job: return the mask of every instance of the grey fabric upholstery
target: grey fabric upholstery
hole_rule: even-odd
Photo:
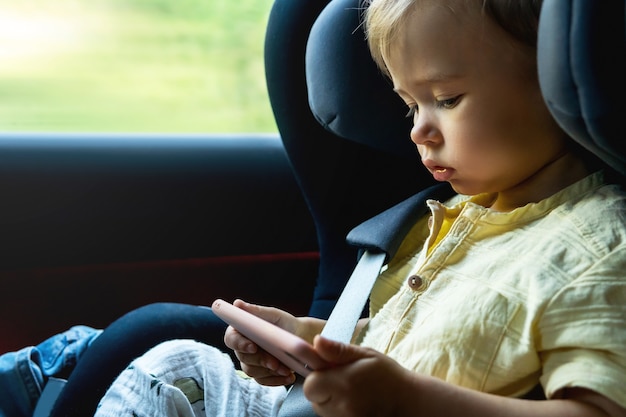
[[[625,60],[625,2],[621,0],[545,0],[542,9],[538,38],[538,65],[540,85],[549,108],[558,123],[575,140],[622,174],[626,174],[626,154],[624,150],[626,126],[626,103],[624,99],[626,71]]]

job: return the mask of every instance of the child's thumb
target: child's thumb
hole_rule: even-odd
[[[321,358],[332,364],[338,365],[350,363],[367,356],[367,352],[357,346],[338,342],[328,339],[318,335],[314,339],[313,346]]]

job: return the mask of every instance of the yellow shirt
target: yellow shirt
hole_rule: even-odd
[[[493,195],[457,196],[445,205],[429,200],[433,219],[424,218],[415,225],[386,271],[379,278],[370,297],[371,320],[359,337],[358,343],[385,353],[409,369],[476,390],[509,396],[521,396],[540,382],[548,398],[554,397],[559,389],[571,386],[583,387],[599,392],[626,408],[626,238],[626,194],[618,186],[604,185],[602,172],[598,172],[538,203],[529,204],[506,214],[483,207],[491,203]],[[447,233],[439,233],[445,218],[453,219]]]

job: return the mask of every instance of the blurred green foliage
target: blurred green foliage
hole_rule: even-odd
[[[0,0],[0,131],[115,132],[272,132],[276,130],[267,95],[263,64],[263,40],[272,0]]]

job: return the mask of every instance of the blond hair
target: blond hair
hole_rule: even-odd
[[[392,46],[401,31],[405,26],[406,21],[419,5],[423,5],[426,1],[446,6],[453,10],[460,7],[480,7],[481,12],[505,30],[515,40],[536,51],[536,44],[538,23],[542,0],[455,0],[447,4],[439,0],[364,0],[364,19],[365,31],[371,55],[376,63],[385,74],[389,75],[386,65]]]

